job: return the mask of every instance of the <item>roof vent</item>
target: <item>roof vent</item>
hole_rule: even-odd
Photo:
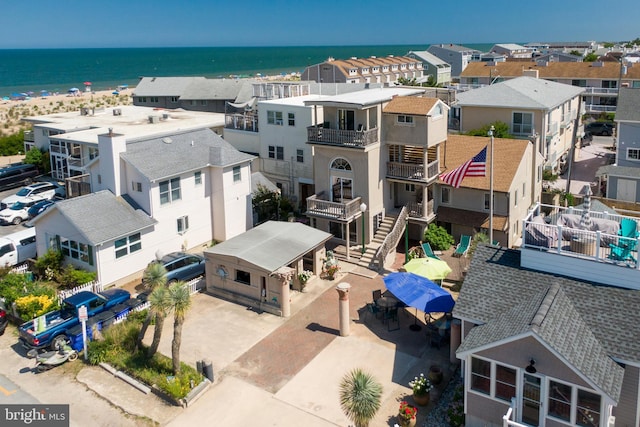
[[[161,140],[166,144],[171,144],[173,142],[171,138],[170,137],[166,137]]]
[[[154,123],[158,123],[160,119],[160,117],[158,116],[151,115],[147,117],[149,118],[148,119],[149,123],[153,124]]]
[[[113,111],[113,115],[116,116],[121,116],[122,114],[122,110],[119,108],[114,108]]]

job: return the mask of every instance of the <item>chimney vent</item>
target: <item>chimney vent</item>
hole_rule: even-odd
[[[122,114],[122,112],[120,108],[117,108],[113,109],[113,115],[116,116],[121,116]]]
[[[108,134],[111,138],[113,135],[113,128],[108,128]]]

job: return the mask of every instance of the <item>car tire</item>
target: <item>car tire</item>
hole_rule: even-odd
[[[52,341],[50,346],[51,350],[57,351],[60,348],[65,345],[68,341],[67,337],[64,335],[59,335],[55,337],[54,337]]]
[[[13,219],[12,222],[13,225],[18,225],[22,222],[22,218],[18,217],[17,217]]]

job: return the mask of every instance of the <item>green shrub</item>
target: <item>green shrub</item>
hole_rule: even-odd
[[[434,250],[445,251],[449,249],[454,243],[454,239],[451,235],[447,233],[446,229],[431,222],[428,227],[424,234],[424,241],[428,242]]]
[[[21,318],[27,320],[40,316],[54,310],[57,306],[57,298],[46,295],[27,295],[18,298],[15,300],[16,306],[16,310]]]
[[[473,236],[469,250],[469,256],[472,256],[476,249],[479,243],[489,243],[489,238],[487,234],[483,233],[477,233]]]
[[[34,264],[34,269],[38,278],[46,280],[53,280],[57,274],[61,271],[62,265],[64,258],[63,254],[59,251],[50,248],[46,253],[38,258]]]
[[[78,286],[88,283],[95,280],[97,276],[96,272],[91,272],[81,269],[77,269],[71,265],[66,265],[62,270],[56,277],[56,281],[60,284],[62,289],[71,289]]]
[[[494,138],[514,138],[509,132],[509,126],[506,122],[497,121],[492,123],[484,125],[480,128],[471,130],[467,132],[467,135],[476,136],[488,136],[488,133],[492,125],[494,128]]]
[[[544,171],[543,169],[543,180],[546,181],[554,182],[558,179],[558,175],[553,174],[553,171],[549,169],[545,169]]]

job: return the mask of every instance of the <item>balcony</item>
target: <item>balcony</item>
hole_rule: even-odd
[[[35,142],[35,139],[34,132],[29,130],[28,131],[24,131],[24,142]]]
[[[412,220],[425,221],[429,222],[435,219],[434,204],[434,200],[428,200],[426,206],[423,202],[419,203],[415,202],[410,202],[406,204],[408,215]]]
[[[590,87],[586,87],[583,96],[617,96],[618,94],[618,89],[616,88],[608,88]]]
[[[396,178],[410,181],[429,182],[432,180],[437,178],[439,174],[439,160],[435,160],[427,165],[427,172],[425,177],[425,168],[423,164],[413,164],[394,162],[387,162],[387,170],[386,174],[387,178]]]
[[[590,211],[589,216],[595,226],[587,230],[579,227],[575,220],[580,218],[583,213],[581,209],[568,208],[538,204],[529,213],[523,222],[523,233],[521,249],[521,266],[541,271],[624,288],[640,290],[640,266],[637,249],[640,244],[640,239],[634,239],[618,236],[616,227],[625,216],[603,212]],[[621,259],[615,247],[634,247]],[[639,222],[638,218],[626,217]],[[542,212],[548,213],[541,217]]]
[[[308,216],[319,217],[342,221],[345,221],[350,219],[361,213],[360,208],[361,198],[359,197],[341,202],[333,202],[328,200],[326,192],[322,192],[307,198],[307,208],[306,215]]]
[[[344,130],[324,128],[323,126],[311,126],[307,127],[308,135],[308,143],[340,146],[344,147],[363,148],[368,145],[374,144],[378,142],[378,128],[360,131],[352,130]]]
[[[257,115],[251,114],[242,114],[227,113],[225,116],[225,129],[231,129],[254,132],[258,132],[258,120]]]

